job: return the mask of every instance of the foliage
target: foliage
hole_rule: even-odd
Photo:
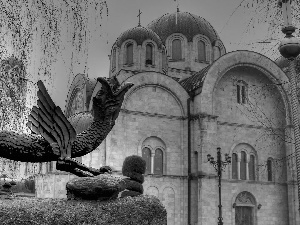
[[[88,57],[88,49],[91,39],[101,37],[101,26],[104,12],[108,15],[107,3],[103,0],[57,0],[53,1],[43,0],[1,0],[0,3],[0,113],[0,130],[11,130],[27,134],[30,130],[26,127],[27,117],[33,105],[36,104],[36,88],[35,84],[36,80],[42,79],[50,91],[53,91],[53,78],[59,73],[69,75],[69,80],[73,78],[73,70],[74,65],[81,64],[86,70]],[[4,172],[8,173],[12,177],[20,176],[19,171],[20,165],[10,160],[0,158],[0,172]],[[58,61],[64,65],[64,71],[58,71],[56,64]],[[8,164],[10,168],[5,172],[3,165]]]
[[[92,39],[100,37],[102,31],[101,26],[104,12],[108,15],[107,3],[103,0],[58,0],[54,1],[42,0],[4,0],[0,2],[0,30],[1,34],[0,39],[0,59],[5,59],[13,56],[23,62],[26,69],[26,77],[30,83],[27,83],[28,87],[28,98],[30,106],[36,102],[36,88],[35,83],[38,79],[42,79],[48,89],[52,91],[54,78],[58,75],[64,74],[69,76],[69,84],[74,75],[73,72],[74,66],[83,65],[85,74],[86,70],[88,57],[88,48]],[[63,63],[64,69],[57,70],[56,63]]]
[[[100,175],[93,177],[75,178],[68,182],[66,186],[68,199],[87,199],[94,200],[107,199],[111,198],[115,193],[117,198],[117,196],[118,191],[119,193],[119,187],[118,185],[121,180],[121,178],[108,174],[100,174]]]
[[[281,32],[281,28],[283,25],[283,21],[282,10],[278,5],[278,0],[243,0],[240,5],[240,7],[244,7],[243,8],[248,10],[252,13],[252,17],[248,24],[249,26],[250,27],[258,23],[267,23],[270,25],[269,30],[272,34],[274,34],[279,31]],[[293,24],[296,26],[300,26],[300,17],[299,13],[300,9],[300,0],[293,0],[291,5],[292,9]]]
[[[144,174],[146,170],[146,162],[141,156],[133,155],[131,156],[126,157],[123,163],[122,170],[123,175],[126,176],[127,176],[126,173],[131,172],[135,172],[140,174]]]
[[[143,186],[142,184],[135,181],[131,179],[126,178],[122,180],[124,181],[123,182],[125,185],[125,189],[132,190],[130,191],[135,191],[141,193],[143,193],[144,189],[143,190]]]
[[[278,0],[242,0],[240,4],[237,8],[245,11],[244,16],[249,15],[247,27],[245,31],[246,34],[255,29],[256,29],[257,25],[264,24],[268,24],[268,30],[265,36],[265,40],[257,45],[253,46],[253,50],[255,50],[274,59],[278,58],[280,55],[278,51],[278,46],[280,42],[284,36],[281,31],[283,23],[282,9],[278,7]],[[291,5],[292,11],[293,25],[300,28],[300,0],[293,0]],[[294,35],[299,37],[299,29],[297,29]]]
[[[100,201],[68,201],[64,199],[41,199],[33,198],[29,199],[23,198],[17,198],[13,200],[3,200],[0,205],[0,219],[3,225],[8,224],[52,224],[86,224],[125,225],[129,224],[152,225],[165,225],[167,220],[167,215],[166,210],[157,197],[144,195],[146,196],[128,197],[119,199],[112,201],[98,202]]]
[[[12,192],[17,193],[35,193],[34,179],[33,182],[33,184],[31,179],[22,179],[24,180],[16,181],[12,181],[8,182],[13,186],[11,188]],[[5,183],[4,180],[1,180],[0,183],[0,188]],[[13,184],[14,183],[16,184]],[[25,184],[26,183],[28,184]]]

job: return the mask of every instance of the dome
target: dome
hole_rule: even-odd
[[[85,130],[91,125],[93,121],[93,117],[91,113],[89,112],[82,112],[75,114],[67,119],[68,120],[74,128],[77,134],[78,134]]]
[[[137,45],[142,45],[142,44],[145,40],[149,39],[153,41],[157,44],[159,48],[161,48],[163,43],[158,35],[150,29],[141,26],[137,26],[137,27],[132,28],[122,33],[116,41],[116,45],[119,47],[121,47],[122,43],[127,40],[130,39],[132,39],[136,41],[137,43]]]
[[[186,36],[188,42],[192,42],[194,35],[201,34],[207,37],[212,43],[215,41],[220,39],[218,35],[212,26],[206,20],[199,16],[186,12],[178,12],[176,13],[166,14],[148,24],[147,28],[151,29],[157,34],[158,34],[164,44],[167,38],[167,37],[174,33],[181,33]],[[176,15],[177,13],[177,25],[176,22]]]

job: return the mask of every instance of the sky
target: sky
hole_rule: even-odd
[[[176,11],[177,3],[173,0],[108,0],[108,17],[103,18],[104,27],[102,37],[95,45],[92,49],[90,56],[94,58],[92,61],[92,67],[97,69],[90,71],[92,77],[97,76],[108,76],[109,62],[108,56],[110,53],[112,45],[119,36],[123,32],[138,25],[138,14],[140,8],[141,12],[141,25],[146,26],[152,21],[167,13],[172,13]],[[249,48],[250,43],[262,40],[265,33],[265,29],[260,29],[259,27],[250,33],[245,34],[245,31],[248,20],[252,13],[245,14],[242,8],[238,10],[231,16],[235,9],[241,2],[243,0],[182,0],[177,2],[179,3],[179,8],[181,12],[189,12],[202,17],[208,21],[212,25],[219,35],[225,46],[228,52],[239,49]]]
[[[109,60],[108,55],[110,55],[112,45],[121,34],[123,32],[138,25],[138,18],[137,16],[141,9],[141,25],[146,26],[152,21],[167,13],[172,13],[176,11],[177,3],[173,0],[107,0],[108,10],[108,16],[104,13],[101,29],[101,37],[95,37],[91,43],[89,48],[88,69],[88,76],[91,78],[104,77],[108,77],[109,71]],[[266,33],[266,25],[257,26],[249,32],[245,33],[248,22],[254,14],[241,8],[236,10],[243,0],[178,0],[179,8],[180,12],[188,12],[202,17],[208,21],[214,28],[219,35],[225,46],[227,52],[244,49],[251,49],[251,44],[263,40]],[[66,100],[60,97],[67,94],[66,85],[66,79],[64,80],[60,77],[54,82],[56,89],[52,93],[54,94],[53,98],[61,108],[64,108]]]

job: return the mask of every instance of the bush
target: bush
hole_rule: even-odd
[[[142,194],[143,194],[143,186],[142,184],[135,181],[131,179],[126,178],[124,179],[120,182],[121,189],[125,189],[138,192]]]
[[[13,186],[17,184],[16,182],[12,180],[13,181],[8,182]]]
[[[142,157],[135,155],[130,156],[126,157],[123,163],[122,170],[123,175],[126,176],[127,176],[126,174],[134,172],[135,173],[144,174],[146,170],[146,162]]]
[[[115,200],[101,202],[97,201],[77,201],[62,199],[54,199],[22,198],[18,197],[12,200],[2,200],[0,206],[0,220],[2,225],[15,224],[31,224],[58,225],[62,224],[66,225],[87,224],[110,225],[130,225],[134,224],[143,225],[167,225],[167,213],[165,208],[158,198],[154,196],[140,195],[139,196],[122,198]]]
[[[126,172],[124,173],[123,174],[123,175],[131,178],[131,180],[133,180],[141,184],[145,183],[144,182],[144,178],[143,174],[142,174],[135,172]]]
[[[35,187],[34,180],[30,179],[24,179],[26,180],[14,181],[13,181],[8,182],[12,185],[11,190],[15,193],[35,193]],[[1,181],[0,184],[1,188],[4,183],[4,181]]]

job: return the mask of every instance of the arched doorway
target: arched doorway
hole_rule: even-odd
[[[255,225],[256,223],[256,219],[255,221],[256,215],[256,202],[254,197],[251,193],[244,191],[245,192],[241,192],[237,197],[234,204],[235,210],[235,225]]]

